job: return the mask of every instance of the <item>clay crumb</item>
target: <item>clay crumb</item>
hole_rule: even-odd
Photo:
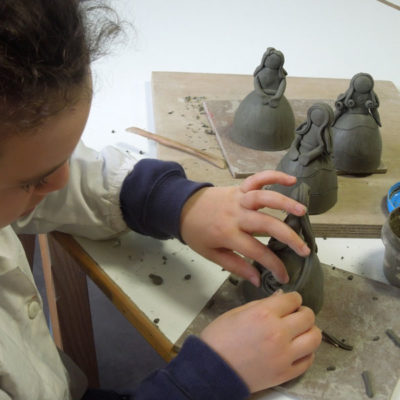
[[[327,371],[335,371],[336,369],[336,367],[334,366],[329,366],[325,369],[327,369]]]
[[[374,392],[372,383],[372,379],[370,371],[366,371],[363,371],[361,375],[364,382],[365,390],[366,393],[369,398],[375,397],[374,396]]]
[[[161,276],[154,274],[152,274],[152,273],[147,276],[152,280],[153,284],[159,286],[157,285],[162,285],[163,283],[163,278]]]
[[[341,260],[345,259],[344,258],[344,256],[341,256]]]
[[[349,280],[353,280],[354,276],[353,278],[353,275],[350,275],[346,278]]]
[[[392,341],[397,347],[400,347],[400,337],[391,329],[387,329],[385,332],[386,334]]]
[[[376,336],[372,338],[373,341],[377,341],[381,338],[378,336]]]
[[[239,282],[238,279],[234,278],[235,277],[230,276],[228,279],[230,283],[234,285],[235,286],[237,286]]]
[[[184,276],[184,280],[190,280],[191,278],[191,274],[187,274]]]
[[[115,130],[111,130],[111,132],[113,135],[116,131]]]
[[[175,112],[173,111],[169,111],[168,114],[173,114]]]
[[[377,299],[378,301],[378,297],[374,296],[373,295],[372,300],[376,301]]]
[[[332,270],[335,270],[337,268],[334,266],[332,266]]]
[[[144,154],[144,151],[140,150],[139,149],[139,154],[142,155]]]
[[[152,321],[156,324],[158,324],[160,320],[159,318],[156,318]]]

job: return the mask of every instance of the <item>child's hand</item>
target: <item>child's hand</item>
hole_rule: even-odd
[[[321,341],[321,331],[314,325],[315,319],[314,314],[310,308],[301,306],[301,296],[296,292],[274,295],[268,298],[248,303],[238,308],[233,309],[222,315],[210,324],[200,335],[201,339],[219,354],[238,374],[245,381],[251,392],[257,391],[275,386],[299,376],[309,368],[314,359],[314,353]]]
[[[269,268],[279,282],[286,283],[289,279],[284,265],[280,259],[262,243],[252,235],[257,233],[271,236],[288,245],[301,256],[307,256],[310,250],[300,237],[282,221],[258,210],[265,207],[284,210],[298,216],[304,215],[306,210],[303,205],[277,192],[266,190],[261,190],[263,186],[276,183],[288,186],[296,183],[296,178],[277,171],[263,171],[245,179],[240,186],[233,187],[209,187],[201,189],[188,199],[182,210],[181,219],[181,234],[184,241],[193,249],[206,258],[220,265],[225,269],[251,281],[254,285],[259,286],[260,276],[255,267],[245,260],[242,255],[254,260]]]

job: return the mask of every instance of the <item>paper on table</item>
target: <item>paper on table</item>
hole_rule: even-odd
[[[162,333],[174,344],[225,280],[230,274],[217,265],[207,260],[176,239],[161,241],[131,232],[116,239],[105,241],[94,241],[76,237],[76,239],[83,248],[98,264],[103,271],[107,274],[150,320],[158,320],[157,324]],[[155,285],[149,275],[151,274],[162,277],[163,281],[162,285]]]

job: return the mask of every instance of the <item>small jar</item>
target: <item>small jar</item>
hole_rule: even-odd
[[[400,287],[400,208],[395,208],[389,215],[382,228],[381,236],[385,249],[383,267],[384,274],[390,283],[395,286]]]

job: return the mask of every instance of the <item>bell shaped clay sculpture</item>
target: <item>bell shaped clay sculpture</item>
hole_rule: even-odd
[[[313,309],[316,314],[321,310],[323,303],[323,286],[324,280],[323,273],[320,262],[317,255],[317,249],[308,214],[301,217],[290,214],[286,217],[284,222],[292,228],[298,235],[304,239],[311,251],[309,255],[305,258],[298,255],[288,246],[274,238],[271,238],[267,246],[271,250],[281,259],[287,270],[289,277],[289,282],[285,284],[280,284],[274,277],[271,272],[255,261],[253,264],[261,273],[261,284],[258,288],[247,281],[242,281],[241,286],[242,293],[246,301],[268,297],[280,288],[285,292],[296,291],[300,293],[303,299],[303,304]],[[307,184],[303,183],[293,189],[291,197],[307,206],[308,204],[310,189]]]
[[[332,147],[332,137],[330,125],[333,119],[333,112],[330,106],[324,103],[316,103],[307,110],[307,120],[296,129],[296,135],[289,150],[281,160],[275,169],[297,177],[297,185],[303,182],[307,183],[310,188],[310,198],[308,211],[310,215],[319,214],[329,210],[337,202],[337,196],[338,184],[336,171],[331,157]],[[271,189],[286,195],[290,196],[292,188],[280,185],[272,185]]]
[[[378,112],[379,100],[373,89],[374,83],[372,76],[366,73],[358,73],[351,80],[348,90],[343,94],[339,95],[335,103],[336,110],[332,127],[333,139],[333,158],[336,169],[348,173],[357,174],[373,173],[379,166],[381,161],[382,145],[382,140],[379,128],[381,126],[380,117]]]
[[[288,148],[293,139],[294,123],[294,116],[292,108],[284,95],[286,84],[286,77],[287,73],[283,67],[284,61],[284,55],[279,51],[271,47],[263,55],[261,63],[256,69],[254,73],[254,86],[255,90],[248,94],[240,104],[235,114],[232,129],[230,133],[230,138],[235,142],[246,147],[258,150],[276,151]]]

